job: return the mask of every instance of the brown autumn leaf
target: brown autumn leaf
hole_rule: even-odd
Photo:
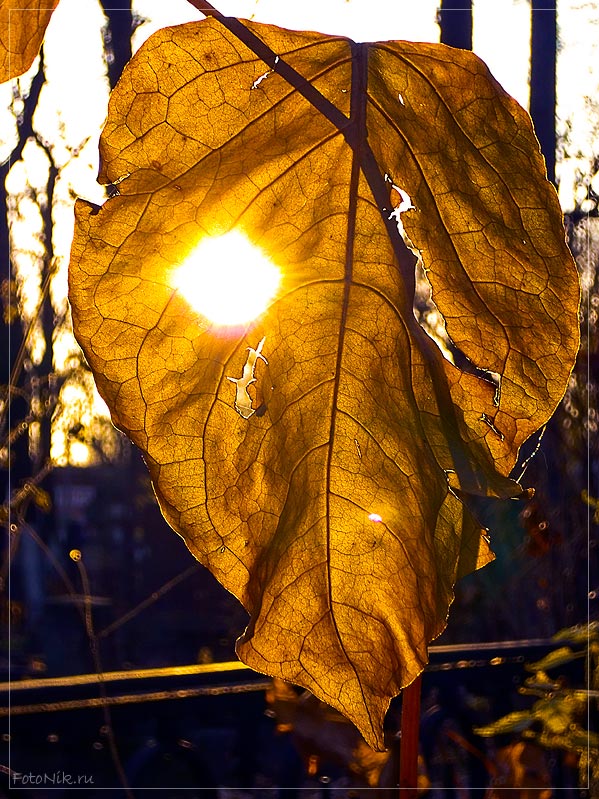
[[[47,26],[54,10],[58,4],[58,0],[48,0],[42,3],[38,0],[3,0],[0,4],[0,82],[4,82],[20,75],[27,71],[32,64],[40,49]]]
[[[521,487],[507,478],[521,443],[550,417],[564,390],[577,348],[578,280],[564,237],[556,194],[548,182],[529,118],[500,87],[474,55],[440,45],[397,42],[357,45],[347,39],[230,20],[209,20],[161,30],[133,58],[113,94],[101,145],[101,183],[114,183],[119,192],[101,208],[79,201],[69,277],[75,330],[117,425],[144,451],[163,513],[197,558],[246,606],[251,620],[236,649],[250,667],[307,688],[351,719],[374,748],[383,748],[382,722],[391,697],[416,677],[427,661],[427,644],[443,631],[456,579],[492,559],[481,530],[457,495],[517,496]],[[196,312],[173,286],[174,271],[203,239],[239,230],[281,267],[282,285],[265,313],[241,328],[221,328]],[[479,369],[499,373],[500,387],[450,364],[413,316],[415,258],[403,241],[391,212],[401,197],[410,196],[416,209],[402,213],[402,223],[422,258],[450,336]]]

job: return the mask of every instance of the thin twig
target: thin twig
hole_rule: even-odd
[[[33,117],[38,104],[42,88],[45,84],[44,53],[42,48],[40,55],[38,71],[32,80],[28,97],[24,101],[24,108],[22,116],[17,119],[18,133],[18,140],[6,163],[0,164],[0,191],[3,197],[2,210],[2,215],[7,214],[7,204],[6,179],[13,164],[21,158],[26,143],[35,133],[33,127]],[[11,257],[10,238],[8,232],[8,220],[7,215],[2,222],[6,224],[7,236],[5,240],[6,252],[1,253],[3,257],[7,257],[10,265]],[[11,392],[9,391],[5,405],[0,414],[0,429],[4,428],[5,420],[11,402]],[[43,298],[30,324],[30,329],[27,334],[28,337],[32,326],[40,312],[43,302]],[[21,355],[24,351],[22,343],[15,367],[22,359]],[[16,382],[12,373],[9,381],[11,385]],[[11,329],[9,325],[9,343]],[[20,366],[16,373],[20,370]]]
[[[155,602],[161,597],[200,568],[200,563],[195,563],[171,579],[129,611],[100,631],[97,635],[98,639],[105,638]]]
[[[34,497],[34,489],[55,467],[49,459],[44,466],[34,475],[28,478],[21,488],[13,492],[9,500],[0,507],[3,523],[8,525],[10,537],[6,555],[0,567],[0,586],[3,590],[13,560],[17,550],[21,530],[28,527],[24,521],[25,513],[30,502]],[[33,530],[29,528],[36,537],[37,535]]]
[[[216,9],[213,5],[208,2],[204,0],[188,0],[189,3],[206,16],[211,16],[217,18],[222,18],[224,15]]]
[[[79,572],[85,599],[84,608],[85,625],[97,675],[104,721],[107,731],[107,737],[112,758],[122,786],[128,799],[134,799],[118,750],[114,733],[109,705],[109,699],[104,681],[98,638],[94,629],[92,609],[90,585],[87,571],[81,557],[81,552],[72,552],[71,556],[77,565]]]
[[[52,551],[33,528],[26,522],[22,519],[18,520],[18,530],[22,529],[31,537],[44,553],[62,580],[69,595],[74,598],[78,595],[74,585],[65,570]],[[84,619],[83,610],[79,606],[78,610]]]

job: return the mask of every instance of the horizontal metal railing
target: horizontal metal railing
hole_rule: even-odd
[[[0,683],[0,692],[7,699],[0,707],[0,716],[20,715],[159,701],[262,691],[269,687],[271,680],[238,661],[144,669],[137,669],[41,678],[5,681]],[[525,651],[532,660],[532,650],[550,649],[556,646],[555,640],[543,638],[509,641],[430,646],[429,651],[430,662],[425,668],[425,672],[447,671],[525,663]],[[229,674],[232,678],[238,673],[243,679],[223,683],[143,690],[143,686],[164,680],[184,683],[190,678],[209,678],[213,675]],[[103,695],[53,700],[51,694],[87,686],[101,686]],[[128,688],[139,685],[141,690],[128,690],[109,694],[107,688],[118,688],[119,683],[127,683]],[[43,695],[44,701],[21,702],[25,693]],[[12,702],[16,694],[20,702]]]

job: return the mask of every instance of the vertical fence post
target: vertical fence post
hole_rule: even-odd
[[[531,14],[531,68],[530,91],[530,112],[546,163],[547,176],[550,181],[555,182],[555,161],[556,139],[555,113],[556,107],[556,62],[557,40],[557,13],[555,0],[533,0]]]

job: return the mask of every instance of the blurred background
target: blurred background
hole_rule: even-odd
[[[165,4],[155,0],[61,0],[50,24],[42,52],[26,75],[0,86],[0,240],[3,353],[8,353],[0,394],[0,464],[3,470],[2,519],[6,530],[1,568],[2,605],[3,755],[5,786],[42,797],[73,789],[71,785],[16,785],[12,773],[93,775],[88,792],[109,788],[117,795],[143,796],[148,789],[212,791],[223,797],[273,790],[359,791],[368,770],[362,761],[356,767],[354,734],[315,703],[235,664],[234,644],[247,622],[246,612],[193,558],[160,516],[141,456],[113,426],[71,330],[65,288],[75,197],[101,203],[107,194],[95,181],[98,169],[97,144],[111,90],[132,53],[156,28],[203,17],[185,0]],[[550,652],[552,634],[598,617],[599,450],[597,443],[599,197],[599,4],[595,2],[507,0],[414,3],[353,0],[283,4],[268,0],[230,0],[216,5],[223,13],[281,25],[347,35],[357,40],[400,39],[439,41],[476,51],[507,90],[530,112],[565,215],[569,245],[577,261],[583,289],[581,312],[582,347],[564,399],[543,433],[523,452],[524,484],[537,490],[528,505],[507,502],[494,511],[496,562],[459,582],[446,633],[434,645],[423,685],[422,790],[431,795],[491,796],[503,758],[529,757],[537,790],[563,789],[580,796],[579,757],[562,750],[515,751],[518,736],[482,740],[471,729],[525,704],[523,664]],[[591,682],[582,660],[573,659],[558,673],[570,684]],[[397,745],[399,702],[393,704],[388,719],[391,753]],[[370,775],[394,768],[387,757]],[[322,732],[337,748],[332,754],[320,740]]]

